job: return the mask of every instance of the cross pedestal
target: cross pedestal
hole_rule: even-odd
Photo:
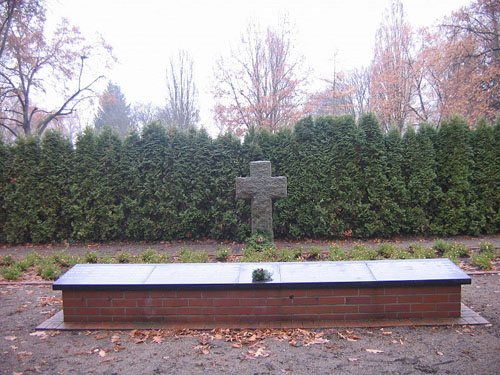
[[[250,163],[250,177],[240,177],[236,178],[236,198],[251,199],[251,209],[252,233],[259,231],[266,231],[273,239],[272,212],[272,199],[278,199],[287,197],[287,178],[282,176],[278,177],[271,177],[271,165],[270,161],[254,161]]]

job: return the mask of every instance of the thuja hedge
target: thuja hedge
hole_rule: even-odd
[[[176,132],[154,124],[147,125],[140,135],[134,134],[123,141],[109,130],[98,135],[86,129],[74,146],[57,132],[47,132],[41,141],[35,138],[19,139],[12,145],[0,144],[0,243],[44,243],[56,241],[150,241],[206,238],[244,240],[250,233],[250,208],[248,202],[235,199],[235,177],[248,175],[250,160],[271,160],[274,175],[288,176],[288,198],[275,202],[274,223],[275,236],[292,238],[385,237],[400,235],[444,235],[498,233],[500,229],[500,122],[492,126],[480,121],[473,132],[459,117],[442,123],[438,131],[424,124],[417,132],[410,129],[402,136],[395,130],[383,135],[375,116],[367,114],[356,123],[351,117],[305,118],[297,123],[293,131],[285,130],[273,134],[263,131],[250,130],[243,142],[229,135],[211,138],[203,131]]]

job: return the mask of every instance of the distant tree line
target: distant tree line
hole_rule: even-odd
[[[144,127],[140,135],[134,133],[123,140],[107,128],[98,134],[88,128],[79,136],[75,146],[57,131],[47,131],[43,137],[18,137],[13,144],[0,143],[0,243],[41,243],[66,241],[150,241],[206,238],[244,240],[250,231],[250,204],[235,198],[235,177],[248,175],[249,161],[266,159],[272,161],[273,175],[283,175],[288,177],[288,198],[274,203],[274,230],[276,236],[299,239],[307,238],[386,237],[402,235],[445,235],[498,233],[500,229],[500,121],[493,125],[480,122],[473,131],[463,119],[457,118],[441,123],[439,130],[425,124],[417,131],[409,129],[402,137],[396,127],[384,135],[374,115],[364,114],[357,123],[353,117],[306,117],[297,123],[294,130],[286,129],[274,133],[250,128],[243,142],[229,134],[212,139],[202,130],[181,131],[153,123]]]

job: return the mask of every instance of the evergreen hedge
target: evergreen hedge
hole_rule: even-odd
[[[248,237],[250,230],[250,206],[248,202],[235,199],[235,177],[248,175],[250,160],[271,160],[273,175],[283,175],[288,177],[288,197],[274,203],[274,230],[277,237],[296,238],[387,237],[399,235],[444,235],[498,233],[500,228],[500,121],[493,126],[481,121],[473,131],[458,117],[442,123],[438,131],[428,125],[422,125],[417,133],[410,128],[403,136],[395,129],[383,135],[376,117],[367,113],[356,123],[352,117],[336,117],[304,118],[296,124],[294,131],[282,130],[275,134],[251,129],[242,142],[229,134],[212,139],[203,131],[178,132],[154,123],[145,127],[141,135],[133,134],[123,141],[109,130],[96,134],[87,128],[78,138],[74,146],[57,132],[47,132],[41,141],[35,138],[19,139],[11,145],[0,142],[0,243],[41,243],[69,241],[152,241],[209,238],[241,241]]]

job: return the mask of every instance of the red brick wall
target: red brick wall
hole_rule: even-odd
[[[461,285],[455,286],[375,288],[281,289],[231,290],[124,291],[63,291],[64,320],[69,322],[122,321],[155,321],[169,323],[218,323],[229,322],[243,326],[247,323],[284,321],[290,322],[311,321],[388,319],[447,317],[459,317],[461,309]]]

